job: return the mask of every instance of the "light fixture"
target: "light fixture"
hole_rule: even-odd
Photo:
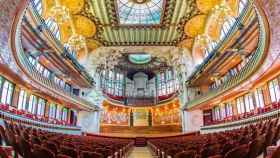
[[[207,46],[211,41],[210,37],[208,35],[204,34],[200,35],[198,35],[196,39],[199,45],[206,47],[207,47]]]
[[[70,16],[69,9],[64,6],[62,6],[59,2],[59,0],[55,0],[55,4],[50,10],[50,16],[59,24],[61,24],[67,22],[70,18]]]
[[[79,35],[75,33],[69,38],[68,43],[68,44],[73,50],[78,51],[86,47],[86,39],[81,35]]]

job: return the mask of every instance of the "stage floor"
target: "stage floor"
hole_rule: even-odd
[[[154,137],[163,136],[178,135],[182,134],[182,131],[181,126],[177,125],[167,125],[163,126],[159,126],[149,127],[145,126],[139,127],[141,126],[136,127],[120,126],[101,126],[100,134],[103,135],[108,136],[127,137]]]

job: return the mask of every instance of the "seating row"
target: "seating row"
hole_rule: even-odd
[[[53,118],[46,117],[44,116],[40,116],[36,115],[24,110],[19,110],[15,108],[10,108],[11,106],[7,104],[4,104],[0,103],[0,111],[9,112],[9,113],[25,117],[29,119],[30,119],[34,120],[48,123],[53,124],[61,125],[72,126],[71,124],[66,121],[60,120]]]
[[[273,102],[272,104],[264,106],[263,108],[261,107],[255,109],[249,112],[244,112],[246,113],[230,116],[223,118],[225,119],[218,120],[214,120],[208,123],[208,125],[213,125],[222,123],[231,122],[252,117],[267,113],[275,110],[280,108],[280,101],[278,102]]]
[[[46,131],[34,128],[28,127],[23,126],[23,125],[5,121],[5,128],[0,125],[0,142],[4,142],[1,146],[10,146],[7,151],[2,150],[0,157],[8,158],[11,154],[10,151],[14,151],[16,157],[20,156],[24,158],[32,158],[36,157],[41,158],[119,158],[126,157],[133,145],[134,141],[130,139],[111,138],[107,138],[96,136],[66,135],[68,134],[57,133]],[[1,148],[5,150],[5,147]]]
[[[277,142],[280,138],[280,129],[279,118],[263,121],[244,127],[237,129],[215,133],[204,134],[200,134],[193,136],[180,136],[167,138],[155,139],[148,139],[148,145],[157,156],[161,158],[216,158],[256,158],[262,154],[267,155],[267,147],[273,145],[277,145]],[[277,147],[272,158],[279,158],[280,156],[277,152],[280,152],[280,147]]]

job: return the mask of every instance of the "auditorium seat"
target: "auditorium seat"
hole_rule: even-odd
[[[105,158],[102,154],[94,152],[84,151],[81,153],[81,158]]]
[[[6,151],[1,147],[0,148],[0,157],[3,158],[10,158]]]
[[[18,139],[19,146],[20,150],[20,154],[27,158],[31,158],[32,157],[32,153],[31,148],[32,148],[30,143],[22,137],[20,136]]]
[[[38,146],[40,145],[35,144],[33,147],[33,156],[37,158],[55,158],[55,154],[51,152],[51,151],[44,147]]]
[[[225,158],[247,158],[247,155],[249,151],[248,145],[244,144],[246,145],[242,145],[235,148],[228,152],[225,156]]]
[[[59,154],[55,157],[58,158],[71,158],[71,157],[66,155],[60,154]]]
[[[193,135],[190,136],[186,135],[170,137],[162,138],[152,138],[148,139],[148,145],[157,156],[171,156],[177,151],[177,156],[184,152],[191,150],[195,151],[197,156],[200,158],[216,157],[231,158],[255,158],[262,154],[266,154],[266,147],[272,145],[279,140],[278,135],[279,118],[273,119],[272,117],[271,119],[265,120],[237,129],[214,133]]]
[[[258,156],[262,153],[262,149],[264,145],[264,142],[265,140],[263,136],[260,137],[254,140],[249,143],[249,152],[247,157],[250,158],[256,158]]]
[[[185,151],[178,153],[173,157],[175,158],[195,158],[196,156],[196,151],[192,150],[188,151]]]

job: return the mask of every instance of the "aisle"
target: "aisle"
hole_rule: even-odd
[[[134,148],[131,153],[128,157],[129,158],[153,158],[152,154],[148,148],[146,147],[134,147]]]

